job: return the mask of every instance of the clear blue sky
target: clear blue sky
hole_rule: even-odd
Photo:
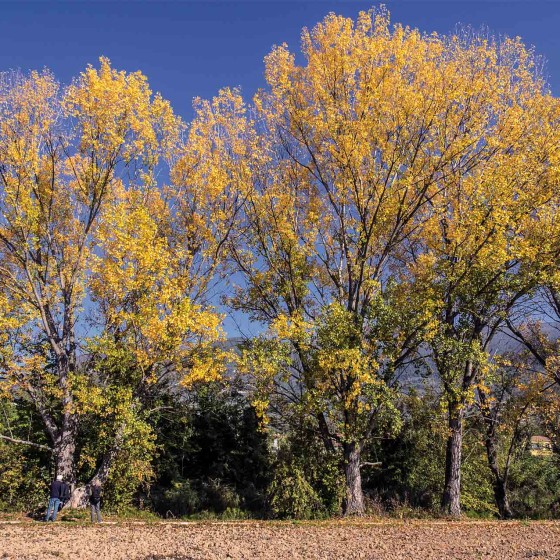
[[[263,84],[263,58],[274,43],[287,42],[292,50],[298,50],[301,27],[313,25],[331,10],[354,18],[360,10],[368,10],[375,2],[327,1],[204,1],[161,2],[146,1],[96,2],[0,2],[0,70],[19,68],[25,70],[49,67],[62,82],[67,82],[90,62],[95,64],[100,55],[108,56],[115,67],[131,71],[141,69],[148,77],[152,88],[170,99],[176,111],[186,119],[190,117],[193,96],[210,97],[222,86],[241,86],[245,94],[251,94]],[[458,22],[478,27],[484,24],[497,34],[519,35],[548,60],[548,74],[554,93],[560,95],[560,1],[541,2],[536,0],[523,2],[471,1],[444,0],[427,2],[416,0],[386,3],[394,20],[427,31],[450,32]]]
[[[108,56],[115,67],[131,71],[139,69],[148,76],[152,89],[160,92],[171,101],[175,111],[188,120],[192,114],[192,100],[194,96],[211,97],[223,86],[241,86],[247,96],[263,85],[263,58],[274,44],[286,42],[293,51],[298,50],[301,29],[305,26],[311,27],[331,11],[352,17],[376,4],[371,1],[360,2],[342,1],[248,1],[162,2],[147,1],[47,2],[0,2],[0,70],[50,68],[62,83],[67,83],[90,63],[96,64],[100,55]],[[392,20],[429,32],[449,33],[459,23],[480,27],[485,24],[496,34],[519,35],[547,59],[549,80],[555,94],[560,96],[560,1],[541,2],[537,0],[523,2],[471,1],[444,0],[427,2],[420,0],[395,2],[385,1],[392,14]],[[230,317],[226,322],[226,329],[231,336],[237,334],[237,328]],[[243,331],[248,327],[246,319],[238,317]]]

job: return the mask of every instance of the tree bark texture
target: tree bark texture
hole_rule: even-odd
[[[353,442],[344,445],[344,465],[346,488],[346,496],[344,504],[344,515],[361,515],[365,512],[360,469],[361,450],[358,443]]]
[[[450,406],[448,421],[449,434],[447,440],[444,490],[441,503],[441,508],[443,513],[456,517],[461,515],[460,497],[461,489],[461,470],[463,427],[463,410],[461,406]]]

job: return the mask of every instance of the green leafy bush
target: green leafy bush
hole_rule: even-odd
[[[279,518],[305,519],[321,517],[325,515],[325,510],[322,502],[317,493],[309,483],[301,469],[295,464],[281,463],[275,471],[269,491],[269,500],[270,510],[273,516]]]
[[[10,443],[3,444],[0,440],[0,511],[23,511],[28,512],[36,510],[46,505],[49,477],[49,473],[47,468],[48,462],[43,458],[26,453],[27,449]]]
[[[510,505],[516,517],[521,517],[542,519],[547,518],[560,518],[560,461],[557,455],[539,457],[530,455],[525,449],[513,464],[509,480],[510,498]]]

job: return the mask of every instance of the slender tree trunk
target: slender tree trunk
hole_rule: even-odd
[[[496,431],[499,415],[500,403],[496,403],[495,407],[490,407],[484,392],[478,391],[481,407],[481,411],[485,426],[485,444],[488,464],[493,476],[493,487],[495,502],[501,519],[508,519],[512,517],[512,513],[509,503],[507,493],[507,481],[509,469],[509,458],[506,462],[504,469],[501,471],[498,463],[498,437]]]
[[[449,412],[448,423],[449,433],[447,441],[446,455],[445,482],[441,505],[442,512],[458,518],[461,515],[460,494],[462,448],[463,430],[463,418],[464,412],[461,403],[454,403],[454,405],[449,407]]]
[[[360,468],[361,452],[360,445],[354,441],[352,443],[344,444],[343,448],[344,454],[344,466],[346,485],[346,498],[344,504],[344,515],[361,515],[365,513]]]
[[[498,507],[500,518],[505,519],[510,519],[513,515],[509,503],[507,492],[507,487],[506,482],[503,478],[499,477],[495,477],[493,484],[494,494],[497,507]]]
[[[324,444],[326,450],[330,453],[335,453],[335,446],[334,446],[331,434],[330,434],[327,422],[323,413],[319,413],[317,416],[318,423],[320,436]]]
[[[506,476],[500,473],[497,456],[497,447],[496,434],[493,419],[485,419],[487,422],[487,428],[485,442],[489,467],[493,475],[493,488],[496,505],[498,509],[500,518],[504,519],[508,519],[512,517],[512,512],[510,508],[507,493],[507,481]]]

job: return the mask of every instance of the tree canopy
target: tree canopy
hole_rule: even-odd
[[[553,434],[557,421],[557,338],[543,330],[542,316],[557,313],[560,246],[560,103],[547,88],[537,56],[517,38],[493,38],[466,30],[445,36],[391,24],[387,9],[361,12],[355,20],[331,14],[302,36],[300,58],[285,45],[275,46],[265,60],[265,87],[248,101],[238,89],[224,88],[211,100],[195,99],[193,120],[186,125],[159,94],[153,94],[144,75],[115,70],[105,57],[63,88],[50,72],[6,73],[0,77],[0,392],[10,411],[1,440],[52,452],[55,471],[74,485],[73,505],[83,503],[88,483],[111,483],[111,473],[125,473],[134,488],[158,475],[157,458],[163,444],[166,470],[182,473],[165,495],[207,504],[192,493],[217,491],[195,454],[166,430],[181,426],[188,441],[216,445],[199,433],[194,440],[178,414],[199,422],[203,409],[226,415],[237,428],[236,441],[253,443],[260,452],[248,455],[263,468],[293,475],[284,488],[275,474],[255,473],[259,493],[270,483],[272,511],[316,512],[341,507],[346,514],[362,514],[367,509],[362,488],[377,477],[366,470],[386,462],[367,460],[382,452],[390,462],[414,440],[421,448],[429,431],[441,447],[434,457],[442,480],[425,483],[441,490],[441,510],[460,516],[463,446],[474,445],[464,426],[472,426],[486,450],[487,475],[500,516],[512,515],[507,495],[511,467],[531,429]],[[229,350],[222,322],[230,314],[242,313],[258,334]],[[9,418],[36,412],[35,437],[15,437]],[[199,483],[190,483],[175,463],[181,453],[196,463]],[[234,467],[222,469],[243,497],[251,494],[247,480]],[[261,448],[265,434],[282,442],[275,461]],[[494,350],[500,336],[518,340],[514,354]],[[420,466],[412,461],[404,468],[409,486]],[[222,424],[208,421],[206,430],[226,430]],[[429,420],[423,405],[438,411]],[[411,437],[417,418],[425,422]],[[388,440],[402,448],[383,448]]]

